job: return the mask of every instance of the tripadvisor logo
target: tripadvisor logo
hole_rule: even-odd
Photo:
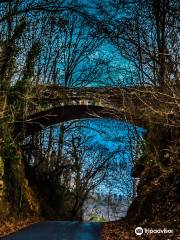
[[[143,233],[143,228],[139,227],[136,227],[135,231],[136,235],[142,235]]]
[[[144,229],[141,227],[136,227],[135,230],[135,234],[140,236],[141,235],[144,233],[145,234],[173,234],[174,230],[173,232],[173,229],[166,229],[168,228],[160,229],[156,229],[144,228]]]

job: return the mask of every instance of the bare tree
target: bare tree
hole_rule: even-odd
[[[101,20],[94,15],[94,21],[97,25],[97,34],[103,34],[103,36],[118,47],[120,54],[133,63],[134,72],[133,74],[134,84],[149,84],[157,86],[166,84],[172,81],[175,82],[179,81],[179,63],[178,65],[179,53],[178,29],[179,21],[179,1],[174,0],[170,1],[169,0],[155,1],[152,0],[148,1],[107,1],[107,5],[101,5],[97,6],[97,10],[101,16]],[[108,8],[112,10],[110,14]]]

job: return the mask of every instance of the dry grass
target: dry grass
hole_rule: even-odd
[[[20,217],[18,218],[13,218],[13,217],[5,221],[0,220],[0,237],[7,235],[22,229],[35,223],[42,221],[43,219],[39,217],[35,216],[31,217],[25,218]]]
[[[137,236],[134,231],[135,231],[136,226],[130,225],[126,222],[121,221],[117,221],[115,222],[111,222],[104,224],[103,231],[103,240],[176,240],[174,239],[180,240],[180,235],[179,235],[176,233],[175,235],[169,234],[144,234],[140,236]],[[160,227],[152,227],[152,229],[157,229]]]

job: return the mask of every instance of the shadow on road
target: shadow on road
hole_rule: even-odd
[[[47,221],[39,223],[38,223],[31,226],[22,230],[5,237],[2,238],[2,240],[100,240],[101,238],[101,232],[102,224],[100,223],[79,222],[75,221],[71,222],[69,221]]]

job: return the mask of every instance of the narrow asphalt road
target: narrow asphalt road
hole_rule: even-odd
[[[38,223],[31,226],[15,233],[5,237],[1,238],[3,240],[101,240],[101,231],[102,225],[99,223],[80,222],[74,221],[46,221],[44,222]]]

